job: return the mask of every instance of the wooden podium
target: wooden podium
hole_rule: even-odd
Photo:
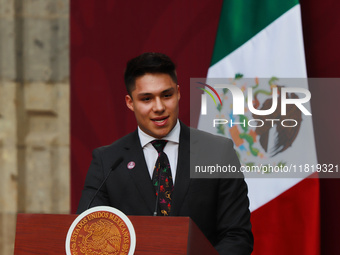
[[[218,253],[191,219],[187,217],[164,217],[142,216],[128,216],[135,229],[136,235],[136,248],[135,255],[178,254],[213,255]],[[14,255],[27,254],[59,254],[65,254],[65,241],[68,230],[72,223],[78,215],[35,214],[18,214],[17,221],[15,247]],[[168,245],[166,249],[161,245],[166,242]],[[159,233],[168,233],[165,237]]]

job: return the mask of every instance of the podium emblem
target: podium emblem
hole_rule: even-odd
[[[98,206],[85,211],[76,218],[69,229],[66,239],[66,254],[69,255],[93,254],[114,255],[131,255],[134,253],[136,244],[136,235],[132,223],[124,213],[114,208],[106,206]]]

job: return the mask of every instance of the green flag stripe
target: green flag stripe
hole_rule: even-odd
[[[211,65],[215,64],[247,41],[275,20],[280,16],[299,3],[299,0],[224,0],[223,4],[218,28]]]

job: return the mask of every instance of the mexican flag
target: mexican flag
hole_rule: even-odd
[[[301,171],[306,168],[317,164],[317,160],[311,116],[307,116],[296,108],[290,110],[287,116],[277,115],[269,117],[278,121],[268,123],[264,120],[247,109],[241,117],[233,115],[233,103],[231,94],[226,89],[218,91],[223,104],[217,104],[208,99],[208,114],[200,117],[198,128],[233,139],[236,151],[243,166],[266,166],[260,175],[245,175],[249,190],[250,206],[252,213],[252,222],[255,241],[253,254],[266,255],[279,254],[295,254],[302,255],[320,254],[319,227],[319,181],[311,171]],[[298,87],[308,89],[301,22],[300,5],[297,0],[250,0],[246,1],[232,0],[224,0],[211,65],[208,71],[206,83],[213,87],[217,84],[228,83],[239,87],[247,97],[246,91],[251,87],[254,108],[267,110],[273,100],[273,90],[277,89],[279,95],[282,87]],[[273,167],[282,168],[304,173],[285,175],[272,171]],[[213,118],[227,119],[229,124],[212,127]],[[296,93],[289,93],[286,97],[304,96]],[[288,124],[284,119],[295,119],[294,123]],[[311,112],[309,102],[303,105]],[[265,123],[263,127],[258,120],[259,118]],[[231,126],[231,121],[238,124]]]

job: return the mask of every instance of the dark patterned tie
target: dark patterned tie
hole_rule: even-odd
[[[159,191],[158,197],[158,201],[159,207],[163,216],[167,216],[170,214],[171,206],[171,197],[173,190],[173,183],[170,166],[169,161],[167,155],[163,151],[164,148],[167,142],[166,140],[155,140],[151,142],[151,143],[158,152],[158,157],[154,169],[152,180],[155,189],[156,197]]]

